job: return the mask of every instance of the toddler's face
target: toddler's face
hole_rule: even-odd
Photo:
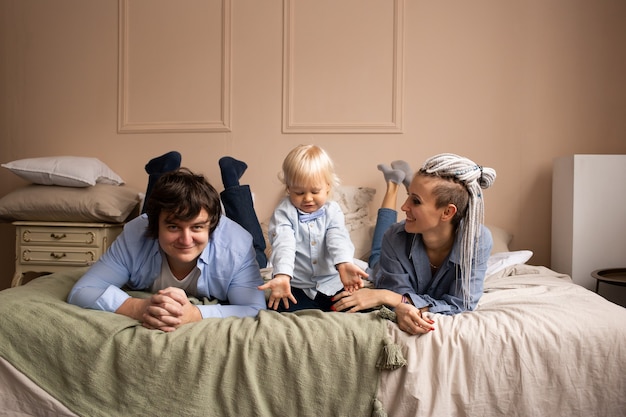
[[[288,187],[289,198],[292,204],[298,209],[306,213],[311,213],[316,211],[325,205],[330,191],[330,186],[326,183],[322,181],[315,181],[305,186],[294,186]]]

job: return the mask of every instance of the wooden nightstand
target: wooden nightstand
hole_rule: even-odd
[[[595,292],[598,293],[599,291],[599,286],[601,282],[607,284],[621,286],[626,286],[626,268],[609,268],[603,269],[594,270],[591,274],[592,277],[596,279],[596,283]]]
[[[94,223],[17,221],[12,223],[16,226],[16,254],[15,273],[11,285],[13,287],[21,285],[25,272],[56,272],[78,267],[88,266],[94,263],[107,249],[123,229],[123,224]]]

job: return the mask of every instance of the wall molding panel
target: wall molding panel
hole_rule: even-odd
[[[118,110],[118,129],[119,133],[164,132],[227,132],[231,130],[231,0],[187,0],[183,2],[173,2],[165,0],[118,0],[119,10]]]
[[[284,0],[283,57],[283,110],[282,125],[283,133],[402,133],[403,102],[404,32],[404,0]]]

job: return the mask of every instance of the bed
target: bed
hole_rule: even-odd
[[[227,415],[266,416],[375,415],[406,416],[623,416],[626,409],[626,376],[620,365],[626,363],[626,310],[577,285],[564,275],[540,266],[516,264],[489,276],[477,311],[453,316],[434,315],[436,330],[424,336],[409,336],[397,329],[389,310],[358,314],[309,312],[293,314],[262,312],[257,319],[209,319],[168,334],[146,330],[130,319],[69,305],[63,300],[81,271],[60,272],[38,278],[23,286],[0,292],[0,415],[110,416],[115,415]]]
[[[131,319],[109,313],[78,308],[65,302],[67,293],[85,269],[77,269],[39,277],[22,286],[0,292],[0,415],[13,416],[47,415],[62,416],[174,415],[197,416],[570,416],[623,416],[626,409],[626,373],[619,367],[626,363],[626,309],[572,282],[568,276],[541,266],[528,265],[530,251],[509,251],[510,236],[497,227],[490,227],[495,241],[483,295],[476,311],[452,316],[432,315],[437,329],[423,336],[410,336],[398,330],[392,311],[385,309],[355,314],[310,311],[288,314],[264,311],[256,318],[207,319],[169,333],[149,331]],[[371,228],[369,212],[361,212],[372,192],[354,189],[339,194],[357,251],[367,251]]]

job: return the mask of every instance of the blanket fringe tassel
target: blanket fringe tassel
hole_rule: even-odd
[[[384,409],[382,402],[376,398],[375,398],[373,402],[373,406],[372,417],[387,417],[388,415],[386,411]]]
[[[392,342],[389,337],[385,337],[383,341],[384,345],[379,356],[376,366],[380,369],[391,370],[395,370],[408,364],[402,353],[400,346]],[[381,401],[376,398],[373,400],[372,417],[388,417]],[[395,312],[383,306],[379,311],[379,317],[395,322],[397,318]]]
[[[378,312],[379,317],[388,320],[395,322],[397,321],[397,318],[396,313],[385,306],[383,306]]]
[[[376,365],[378,369],[394,370],[404,366],[408,363],[407,362],[402,353],[400,346],[392,342],[389,338],[384,338],[384,345]]]

